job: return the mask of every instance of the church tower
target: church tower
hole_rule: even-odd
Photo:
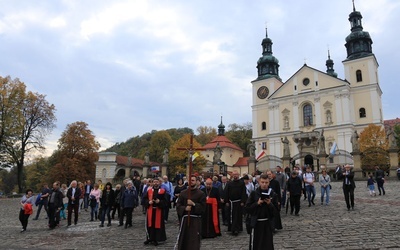
[[[347,53],[347,57],[343,62],[345,75],[345,79],[350,83],[351,90],[354,94],[352,99],[354,108],[353,122],[357,124],[375,123],[373,124],[383,123],[382,104],[381,98],[382,92],[379,85],[378,70],[379,65],[375,56],[372,51],[372,40],[369,33],[363,30],[362,21],[362,16],[360,12],[356,10],[353,0],[353,12],[351,12],[348,19],[351,27],[351,33],[347,36],[345,45]]]
[[[264,136],[269,132],[269,126],[266,125],[270,122],[258,113],[263,112],[263,110],[268,110],[268,99],[277,89],[283,85],[283,84],[279,75],[279,60],[273,55],[272,46],[273,42],[268,36],[268,32],[266,28],[266,33],[265,38],[261,41],[262,51],[262,56],[258,59],[257,64],[257,73],[258,77],[252,82],[252,90],[253,94],[252,97],[253,103],[252,107],[253,111],[252,119],[253,127],[253,137]]]

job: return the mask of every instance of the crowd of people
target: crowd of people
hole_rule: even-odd
[[[310,166],[301,167],[297,165],[292,169],[276,166],[276,171],[267,170],[263,173],[244,174],[240,177],[238,171],[230,172],[230,180],[227,176],[217,175],[205,179],[201,176],[180,176],[174,185],[167,176],[152,178],[144,178],[136,177],[124,179],[122,184],[112,185],[109,181],[104,185],[101,180],[93,185],[90,180],[84,182],[72,181],[68,187],[58,181],[54,182],[51,189],[45,184],[41,192],[35,199],[32,190],[28,189],[21,200],[21,207],[19,217],[22,227],[21,233],[26,231],[29,217],[33,212],[33,205],[37,205],[37,212],[33,220],[38,220],[42,209],[45,210],[49,228],[54,229],[60,226],[61,219],[66,219],[68,227],[72,225],[72,217],[75,226],[82,211],[90,212],[90,221],[100,221],[99,227],[104,227],[107,216],[107,227],[111,226],[114,219],[118,219],[118,226],[132,227],[132,215],[135,208],[141,206],[141,210],[146,216],[145,222],[146,234],[145,245],[152,244],[156,246],[160,243],[167,240],[165,226],[168,222],[170,209],[175,208],[177,214],[179,229],[175,249],[200,249],[200,238],[212,238],[220,236],[223,231],[227,231],[235,237],[245,229],[250,236],[249,241],[249,249],[274,249],[273,234],[279,230],[283,229],[280,215],[281,209],[286,207],[286,214],[290,208],[290,215],[299,216],[301,196],[308,201],[308,207],[315,206],[316,184],[320,187],[320,204],[328,206],[330,202],[331,179],[325,166],[322,166],[316,183],[316,173],[312,171]],[[348,211],[354,208],[354,173],[349,165],[337,169],[335,173],[338,179],[343,180],[343,191]],[[374,179],[371,175],[367,183],[371,195],[376,195],[374,189],[374,182],[378,183],[379,195],[385,195],[384,185],[384,172],[377,167]],[[221,230],[224,225],[227,230]]]

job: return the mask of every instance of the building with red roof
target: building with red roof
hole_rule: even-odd
[[[238,146],[229,140],[225,135],[225,127],[222,121],[222,116],[221,118],[221,122],[218,128],[218,134],[213,140],[202,147],[205,150],[200,152],[207,161],[206,169],[207,173],[213,171],[219,173],[226,172],[230,172],[237,169],[241,173],[248,173],[248,164],[243,159],[244,151]],[[218,151],[220,151],[220,157],[218,157]]]

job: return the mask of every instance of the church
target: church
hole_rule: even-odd
[[[353,164],[352,147],[351,139],[370,124],[383,126],[382,95],[378,75],[378,62],[372,51],[372,40],[369,33],[363,30],[361,13],[357,11],[353,2],[353,11],[349,14],[350,33],[346,38],[345,48],[347,52],[347,56],[342,62],[345,74],[342,80],[334,70],[334,63],[327,52],[326,69],[322,71],[305,64],[301,67],[287,80],[283,82],[279,75],[279,61],[273,54],[272,46],[273,42],[267,35],[262,41],[262,54],[257,63],[258,77],[252,81],[252,112],[253,138],[257,152],[265,151],[265,156],[258,161],[256,167],[262,171],[268,168],[273,169],[278,165],[286,167],[294,164],[311,165],[316,171],[319,165],[326,164],[330,170],[338,164]]]

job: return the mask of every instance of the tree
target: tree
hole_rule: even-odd
[[[210,126],[199,126],[196,130],[198,133],[195,137],[198,142],[202,145],[206,145],[208,143],[214,138],[217,136],[217,132],[216,129]]]
[[[98,151],[101,145],[96,141],[92,131],[88,129],[88,124],[81,121],[79,121],[68,125],[58,141],[58,147],[57,151],[53,153],[55,164],[50,170],[50,175],[53,180],[58,180],[64,183],[69,183],[73,180],[78,180],[83,181],[89,179],[93,180],[95,176],[95,163],[98,159]]]
[[[167,131],[164,130],[162,131],[155,132],[150,141],[150,151],[149,149],[150,156],[150,160],[155,161],[161,163],[163,159],[163,155],[165,148],[169,149],[173,142],[173,141]]]
[[[394,133],[396,137],[396,139],[397,147],[400,148],[400,125],[396,124],[393,128]],[[398,153],[399,157],[399,166],[400,164],[400,152]]]
[[[181,172],[185,172],[188,167],[188,157],[189,155],[187,151],[182,150],[178,150],[178,148],[188,148],[190,145],[190,134],[186,134],[172,145],[170,149],[170,153],[169,157],[170,161],[170,174],[174,174],[178,171]],[[202,172],[206,165],[206,159],[201,155],[194,159],[192,166],[193,166],[193,172]],[[201,145],[193,138],[193,148],[201,148]]]
[[[229,129],[226,133],[227,138],[240,147],[241,149],[245,151],[245,156],[249,156],[250,154],[248,151],[248,145],[252,143],[251,141],[252,137],[252,124],[250,123],[246,123],[242,125],[241,125],[234,123],[229,125],[228,124]]]
[[[396,124],[393,128],[394,133],[396,137],[397,147],[399,147],[400,149],[400,125]]]
[[[386,167],[388,163],[388,156],[386,151],[388,148],[388,143],[386,139],[386,136],[384,127],[379,126],[371,124],[361,132],[359,138],[360,149],[363,154],[362,161],[362,165],[364,170],[373,170],[375,166],[379,166]]]
[[[363,130],[360,134],[359,139],[359,143],[361,152],[365,151],[368,148],[375,147],[379,147],[383,149],[388,149],[388,144],[386,138],[386,134],[384,128],[384,127],[379,126],[372,124],[371,124]]]
[[[41,157],[39,157],[35,159],[34,158],[33,162],[25,167],[27,179],[26,180],[26,186],[34,190],[35,191],[40,191],[44,183],[48,184],[48,180],[49,162],[47,158]]]
[[[38,93],[26,92],[25,84],[17,79],[11,80],[11,77],[1,79],[0,83],[1,95],[1,123],[2,138],[0,143],[5,161],[17,167],[17,176],[19,192],[23,192],[23,172],[25,157],[28,153],[37,150],[41,151],[44,150],[44,140],[46,135],[50,133],[55,126],[56,117],[55,116],[55,106],[47,102],[44,95]]]
[[[17,184],[17,168],[15,167],[13,167],[9,170],[11,171],[3,170],[5,169],[0,170],[0,190],[4,192],[5,194],[9,194],[14,191],[18,191],[16,190]]]

